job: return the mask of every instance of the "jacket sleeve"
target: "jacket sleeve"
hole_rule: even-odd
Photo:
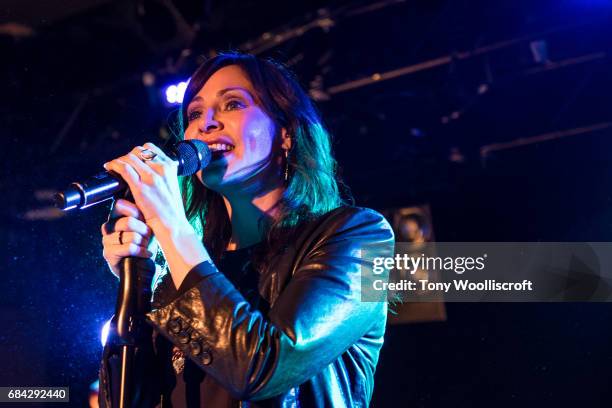
[[[235,287],[211,263],[203,263],[196,267],[203,277],[197,285],[169,304],[150,313],[149,317],[156,328],[184,351],[188,356],[236,397],[245,400],[257,400],[272,397],[304,382],[325,368],[365,334],[375,324],[386,318],[386,303],[361,301],[361,268],[371,268],[373,256],[393,256],[393,234],[391,228],[381,215],[371,210],[354,209],[349,216],[330,220],[325,232],[314,238],[291,279],[274,303],[267,316],[252,308]]]

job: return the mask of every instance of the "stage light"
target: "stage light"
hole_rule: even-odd
[[[185,91],[189,81],[184,81],[174,84],[167,87],[165,91],[166,101],[171,104],[178,104],[182,103]]]
[[[101,332],[101,342],[103,347],[104,347],[107,341],[110,329],[111,319],[109,319],[104,325]]]

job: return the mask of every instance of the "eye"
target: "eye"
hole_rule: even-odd
[[[190,122],[197,119],[201,116],[202,112],[197,110],[192,110],[194,111],[189,112],[187,116],[189,122]]]
[[[224,108],[227,112],[228,111],[245,108],[246,106],[243,102],[237,99],[231,99],[226,102]]]

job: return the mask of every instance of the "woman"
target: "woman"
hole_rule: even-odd
[[[373,390],[373,377],[385,329],[386,303],[361,301],[361,267],[371,266],[373,257],[393,255],[393,233],[384,218],[374,211],[344,205],[339,196],[329,138],[309,98],[286,69],[277,63],[242,54],[224,54],[208,60],[194,73],[186,92],[181,113],[184,138],[205,141],[214,152],[211,164],[196,175],[182,180],[182,196],[175,165],[159,148],[149,143],[104,165],[122,176],[131,188],[135,204],[119,199],[113,210],[116,220],[103,226],[104,256],[113,272],[118,275],[120,259],[127,256],[153,257],[150,241],[153,236],[163,252],[167,269],[157,283],[147,320],[153,328],[153,343],[139,345],[137,362],[145,367],[136,378],[135,406],[303,406],[368,406]],[[104,360],[101,375],[101,404],[108,404],[109,376]]]

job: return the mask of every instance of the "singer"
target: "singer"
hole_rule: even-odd
[[[340,197],[330,139],[311,100],[286,68],[275,62],[244,54],[228,53],[207,60],[191,77],[181,110],[181,138],[203,140],[213,152],[209,166],[192,176],[177,178],[176,164],[150,142],[104,165],[106,169],[120,175],[128,185],[135,201],[116,200],[110,221],[102,225],[103,254],[112,272],[118,275],[121,260],[128,255],[152,259],[159,250],[165,262],[159,268],[147,321],[153,332],[137,346],[132,406],[195,407],[363,407],[369,404],[373,390],[373,378],[385,329],[387,306],[384,302],[361,302],[361,267],[371,267],[375,257],[393,257],[393,233],[387,222],[376,211],[347,205]],[[100,406],[110,406],[114,379],[106,360],[106,351],[100,374]]]

